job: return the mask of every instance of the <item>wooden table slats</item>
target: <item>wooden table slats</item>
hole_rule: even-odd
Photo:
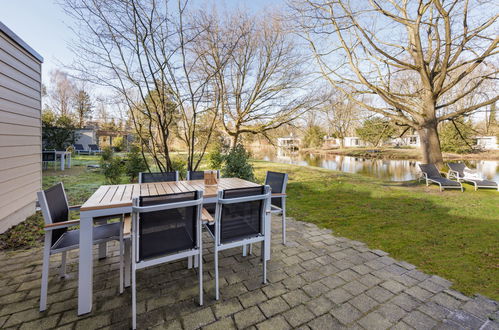
[[[106,185],[99,187],[95,193],[82,205],[80,211],[98,210],[107,208],[132,206],[132,199],[141,196],[150,196],[166,194],[186,192],[196,190],[203,190],[205,198],[216,197],[219,190],[258,186],[258,184],[236,178],[220,178],[218,185],[210,186],[204,186],[204,180],[181,181],[173,182],[163,182],[140,184]]]

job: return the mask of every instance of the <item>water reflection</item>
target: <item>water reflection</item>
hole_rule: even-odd
[[[251,150],[255,158],[270,161],[299,165],[320,167],[333,170],[366,175],[392,181],[407,181],[416,179],[419,175],[419,171],[417,167],[418,161],[414,160],[402,160],[374,159],[346,156],[327,154],[307,154],[296,152],[290,152],[284,149],[278,148],[260,148]],[[489,160],[474,160],[466,162],[469,167],[475,168],[487,178],[499,181],[499,161]]]

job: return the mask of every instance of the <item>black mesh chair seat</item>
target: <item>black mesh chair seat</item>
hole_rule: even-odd
[[[74,144],[73,146],[76,151],[84,151],[83,145],[81,144]]]
[[[120,235],[120,231],[121,223],[119,222],[98,226],[93,227],[93,240],[94,242],[114,240],[119,239]],[[77,247],[79,243],[80,230],[76,229],[65,232],[52,247],[53,250],[67,249]]]
[[[467,166],[463,163],[448,163],[449,168],[453,171],[458,172],[458,173],[460,177],[464,177],[464,171],[466,167]]]
[[[204,171],[189,171],[188,174],[189,175],[188,178],[190,180],[204,180]],[[221,172],[217,171],[217,178],[220,178],[220,173]]]
[[[485,187],[498,187],[498,183],[494,181],[488,180],[474,180],[472,181],[478,185],[478,186]]]
[[[141,173],[140,178],[141,179],[140,183],[151,183],[160,182],[177,181],[177,174],[176,170],[171,172],[159,172],[147,173],[145,172]]]
[[[442,176],[440,172],[434,164],[419,164],[419,166],[422,172],[427,174],[428,178],[434,179],[437,178],[442,178]]]
[[[45,162],[55,161],[56,159],[56,152],[54,151],[43,151],[42,154],[42,161]]]
[[[445,186],[453,186],[460,187],[461,185],[459,182],[455,181],[442,177],[431,177],[430,179],[434,181],[436,181],[440,183]]]

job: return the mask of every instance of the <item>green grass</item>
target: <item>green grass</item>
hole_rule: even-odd
[[[369,177],[327,170],[319,168],[255,161],[254,165],[257,178],[261,183],[267,170],[289,172],[288,197],[288,215],[300,220],[314,223],[322,227],[329,228],[337,235],[365,242],[373,249],[381,249],[390,253],[392,257],[415,264],[423,271],[441,276],[455,282],[454,288],[466,294],[480,293],[494,299],[499,299],[499,192],[490,190],[474,191],[468,184],[464,193],[457,191],[439,192],[436,186],[427,188],[423,184],[411,183],[401,184],[382,181]],[[50,170],[44,171],[43,183],[44,189],[59,181],[64,182],[70,204],[81,204],[101,185],[107,183],[99,170],[86,169],[87,164],[98,163],[98,158],[93,156],[76,157],[73,163],[79,165],[63,172]],[[31,232],[27,243],[40,240],[32,240],[37,232]]]
[[[264,162],[254,162],[257,176],[261,181],[266,170],[289,172],[290,180],[288,186],[288,214],[296,219],[314,223],[322,227],[329,228],[337,235],[365,242],[370,248],[381,249],[390,253],[392,257],[415,264],[421,270],[447,278],[455,283],[454,288],[466,294],[480,293],[499,300],[499,192],[492,190],[474,192],[471,186],[467,185],[464,193],[457,191],[439,192],[436,186],[427,188],[422,184],[411,183],[405,185],[381,181],[367,177],[315,168]]]

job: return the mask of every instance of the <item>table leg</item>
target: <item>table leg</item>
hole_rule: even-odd
[[[93,260],[92,256],[93,228],[93,222],[92,217],[87,216],[83,211],[80,215],[80,240],[78,286],[78,315],[89,313],[92,309],[93,285]]]
[[[61,166],[60,164],[61,168],[61,171],[64,171],[65,165],[64,167],[65,163],[65,154],[63,153],[60,155],[61,159],[60,157]]]
[[[104,242],[99,244],[98,254],[98,258],[101,259],[105,259],[107,256],[107,242]],[[108,221],[108,219],[103,219],[105,220],[98,220],[95,222],[99,225],[102,225],[107,223]]]
[[[124,254],[125,262],[125,273],[124,275],[125,287],[130,287],[131,281],[130,274],[131,276],[131,239],[126,239],[125,242],[125,250]]]
[[[68,156],[67,159],[67,168],[71,168],[71,165],[72,157],[71,153],[68,153],[67,156]]]

